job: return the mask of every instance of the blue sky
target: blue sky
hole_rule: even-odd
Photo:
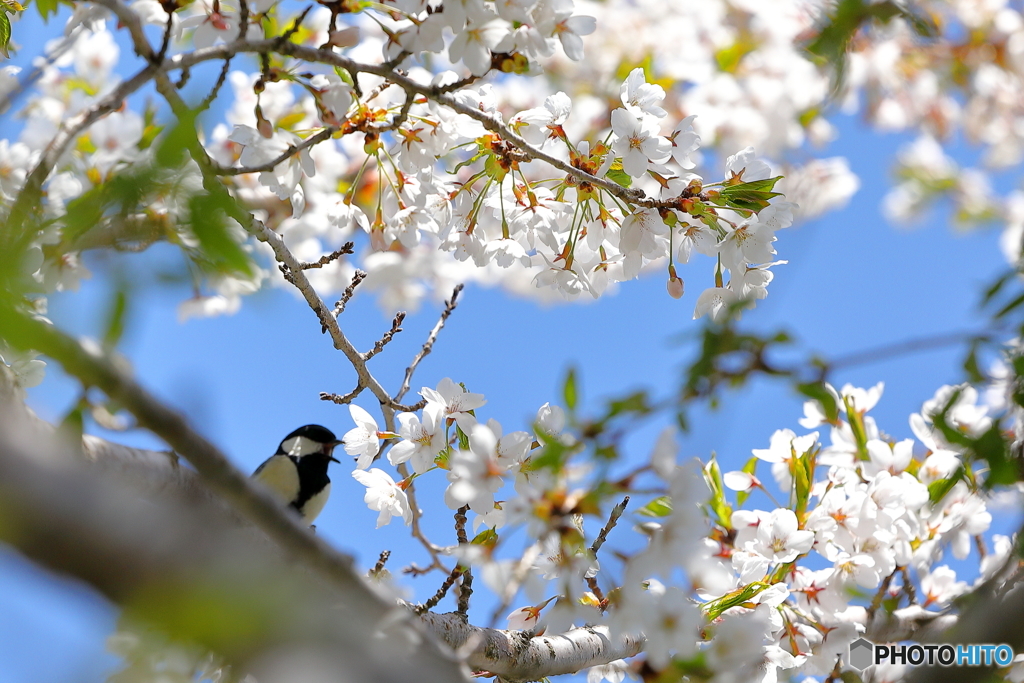
[[[796,338],[796,356],[813,352],[833,357],[915,337],[981,328],[986,320],[975,311],[981,288],[1005,267],[994,228],[956,234],[938,212],[915,230],[892,227],[879,213],[879,203],[892,182],[888,170],[896,149],[911,137],[870,133],[852,118],[837,119],[840,136],[822,155],[846,155],[863,186],[846,209],[780,233],[777,250],[790,264],[778,267],[767,298],[742,323],[761,333],[784,328]],[[690,290],[680,302],[666,296],[663,274],[627,283],[597,304],[544,307],[492,290],[469,286],[433,351],[419,369],[413,391],[448,376],[489,398],[480,414],[498,419],[507,430],[527,428],[540,404],[560,401],[560,386],[568,366],[576,367],[583,395],[582,411],[598,409],[604,399],[643,387],[662,397],[676,389],[700,326],[691,319],[695,297],[710,278],[703,260],[680,271]],[[189,294],[182,286],[151,281],[135,291],[121,351],[132,361],[141,383],[182,411],[245,471],[254,469],[289,431],[304,423],[322,423],[340,434],[353,427],[346,408],[319,401],[320,391],[345,393],[353,386],[352,373],[304,303],[285,290],[266,291],[247,300],[237,316],[177,323],[175,305]],[[86,588],[44,573],[0,549],[0,669],[11,683],[101,680],[114,661],[102,650],[117,614]],[[802,401],[782,382],[759,381],[726,397],[720,410],[694,413],[692,433],[685,435],[682,455],[706,458],[715,450],[726,469],[739,468],[754,448],[765,448],[775,428],[798,428]],[[942,384],[960,382],[963,348],[949,347],[851,368],[835,375],[834,382],[869,386],[884,380],[886,393],[873,413],[882,429],[897,438],[912,437],[906,418]],[[317,523],[320,534],[370,566],[382,548],[403,548],[410,542],[400,526],[373,531],[375,515],[362,504],[363,489],[343,466],[333,469],[334,495]],[[113,263],[91,258],[94,275],[78,292],[51,297],[51,318],[77,334],[99,335],[99,316],[110,300],[113,279],[103,276]],[[438,308],[430,307],[406,319],[404,330],[371,365],[386,387],[397,388],[405,367],[436,320]],[[344,330],[364,350],[387,329],[390,320],[368,296],[357,297],[341,321]],[[30,403],[45,419],[58,420],[77,396],[75,386],[51,363],[45,383],[30,391]],[[645,458],[660,424],[657,419],[628,442],[630,457]],[[431,503],[426,521],[441,542],[448,542],[450,512]],[[158,253],[124,261],[123,272],[136,278],[154,263],[170,263],[171,255]],[[147,447],[159,444],[146,434],[132,433],[111,438]],[[422,578],[417,593],[432,594],[437,581]],[[970,149],[958,147],[954,157],[967,164],[974,155]]]

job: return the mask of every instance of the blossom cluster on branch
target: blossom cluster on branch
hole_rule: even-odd
[[[962,561],[977,547],[980,568],[974,586],[993,578],[1011,558],[1012,539],[996,534],[990,550],[982,538],[991,523],[983,472],[965,460],[961,448],[947,441],[935,423],[937,415],[961,433],[980,437],[994,422],[973,388],[944,386],[909,421],[919,444],[886,436],[868,413],[882,396],[882,385],[865,390],[849,386],[830,391],[831,406],[808,400],[801,424],[809,433],[778,430],[742,471],[720,473],[717,463],[677,462],[677,445],[671,428],[661,435],[647,462],[609,485],[585,466],[588,438],[573,432],[560,408],[546,405],[539,409],[533,431],[504,433],[499,423],[477,417],[485,399],[445,378],[436,389],[422,389],[426,404],[420,413],[399,413],[399,434],[383,433],[363,409],[351,407],[357,427],[346,435],[346,450],[359,458],[354,476],[368,488],[366,502],[381,513],[377,525],[412,516],[404,490],[415,480],[436,471],[447,473],[446,506],[471,510],[476,539],[444,550],[478,570],[488,588],[508,602],[523,589],[532,603],[509,614],[509,627],[556,634],[576,625],[607,623],[612,633],[642,634],[646,639],[645,664],[652,669],[682,668],[719,680],[776,680],[777,669],[823,677],[843,670],[848,644],[874,632],[877,612],[911,612],[923,623],[971,588],[942,560],[948,551]],[[585,531],[584,518],[602,519],[608,501],[624,494],[651,499],[640,510],[650,521],[635,528],[648,538],[637,551],[615,551],[623,567],[609,573],[597,559],[593,534]],[[776,499],[758,476],[757,464],[767,464],[787,503],[770,510],[742,508],[755,488]],[[415,471],[397,482],[378,467],[366,472],[384,438],[396,440],[386,456],[394,466],[409,461]],[[616,681],[637,667],[615,662],[597,669],[590,678]],[[505,536],[524,527],[532,544],[506,555]],[[875,671],[875,680],[900,680],[903,667]],[[738,505],[731,504],[725,490],[739,491]],[[819,439],[821,429],[830,430],[829,446]]]

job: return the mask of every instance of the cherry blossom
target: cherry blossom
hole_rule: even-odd
[[[371,468],[367,470],[354,470],[351,475],[360,483],[368,488],[364,496],[364,501],[371,510],[379,511],[377,522],[377,528],[389,524],[393,517],[400,516],[406,524],[411,524],[412,514],[407,496],[400,486],[385,472],[377,468]]]

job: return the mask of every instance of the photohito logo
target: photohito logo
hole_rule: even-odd
[[[878,645],[860,637],[849,645],[848,662],[851,667],[861,671],[872,665],[886,663],[893,664],[959,666],[1007,666],[1013,661],[1014,653],[1010,646],[1003,644],[944,644]]]

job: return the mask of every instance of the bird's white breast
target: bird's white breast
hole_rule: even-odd
[[[300,482],[297,467],[291,459],[283,455],[275,455],[265,461],[253,476],[255,480],[259,481],[280,498],[285,504],[289,504],[297,498],[300,490]]]
[[[329,496],[331,484],[328,482],[321,491],[315,494],[306,502],[301,511],[304,521],[311,524],[324,508]]]

